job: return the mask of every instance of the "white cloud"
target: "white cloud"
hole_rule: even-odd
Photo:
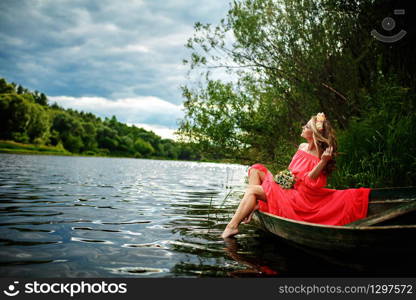
[[[114,101],[103,97],[80,97],[58,96],[48,96],[51,103],[55,102],[59,105],[65,108],[71,108],[79,111],[90,112],[102,117],[110,117],[115,115],[119,121],[126,123],[137,124],[139,123],[159,125],[165,128],[171,128],[176,127],[176,121],[183,117],[182,105],[176,105],[153,96],[144,96],[140,97],[119,99]]]
[[[142,52],[146,53],[150,51],[149,47],[148,47],[144,45],[136,44],[132,44],[134,45],[128,45],[124,48],[126,51],[137,52]]]
[[[156,134],[162,137],[162,138],[176,140],[179,138],[174,134],[176,130],[171,128],[153,124],[148,124],[140,123],[132,124],[128,123],[128,125],[139,127],[149,131],[153,131]]]
[[[193,32],[193,28],[189,26],[190,27],[185,27],[181,29],[181,31],[169,34],[151,38],[147,41],[148,44],[154,47],[164,48],[171,47],[180,47],[182,48],[186,43],[189,37],[191,37],[191,36]]]
[[[21,39],[14,37],[12,37],[0,32],[0,41],[4,42],[4,43],[9,45],[12,46],[24,46],[24,41]]]
[[[120,47],[112,47],[108,49],[108,53],[115,53],[113,54],[122,53],[134,52],[143,53],[148,53],[151,51],[149,47],[145,45],[141,44],[128,44],[128,45]]]

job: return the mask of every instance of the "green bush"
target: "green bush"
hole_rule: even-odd
[[[16,132],[12,132],[11,135],[11,139],[18,142],[23,143],[29,143],[29,138],[27,134],[26,133]]]
[[[82,154],[90,156],[95,156],[96,154],[96,152],[89,150],[88,151],[84,151]]]
[[[150,143],[145,141],[141,138],[137,138],[134,144],[134,147],[137,152],[146,157],[147,157],[154,153],[155,151],[151,144]]]
[[[376,82],[374,93],[367,97],[372,104],[367,113],[360,118],[352,119],[347,129],[339,133],[338,139],[341,152],[337,160],[338,169],[331,179],[331,184],[335,186],[352,187],[362,186],[373,187],[404,186],[416,185],[416,145],[415,138],[416,116],[410,108],[414,96],[391,80]]]

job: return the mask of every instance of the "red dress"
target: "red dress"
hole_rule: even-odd
[[[263,181],[262,186],[267,198],[267,202],[259,201],[259,210],[287,218],[314,223],[330,225],[345,225],[358,219],[366,217],[367,213],[370,188],[363,188],[339,190],[323,188],[326,184],[326,176],[321,172],[320,176],[314,180],[307,175],[321,159],[302,150],[298,150],[295,154],[288,168],[296,177],[296,183],[292,189],[284,189],[274,181],[273,176],[263,164],[256,164],[251,167],[264,172],[266,174]]]

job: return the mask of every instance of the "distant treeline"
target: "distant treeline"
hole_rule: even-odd
[[[0,139],[39,145],[55,146],[76,154],[131,157],[142,158],[156,158],[190,160],[197,160],[201,157],[193,150],[191,144],[181,143],[168,139],[164,139],[152,132],[133,126],[129,126],[118,121],[115,116],[103,120],[91,113],[79,112],[75,110],[63,108],[54,103],[50,106],[46,95],[37,91],[33,92],[15,83],[9,83],[4,79],[0,77]]]

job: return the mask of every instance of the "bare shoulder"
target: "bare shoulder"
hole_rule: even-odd
[[[308,144],[306,143],[301,143],[298,148],[298,150],[302,150],[305,151],[305,149],[307,149]]]

